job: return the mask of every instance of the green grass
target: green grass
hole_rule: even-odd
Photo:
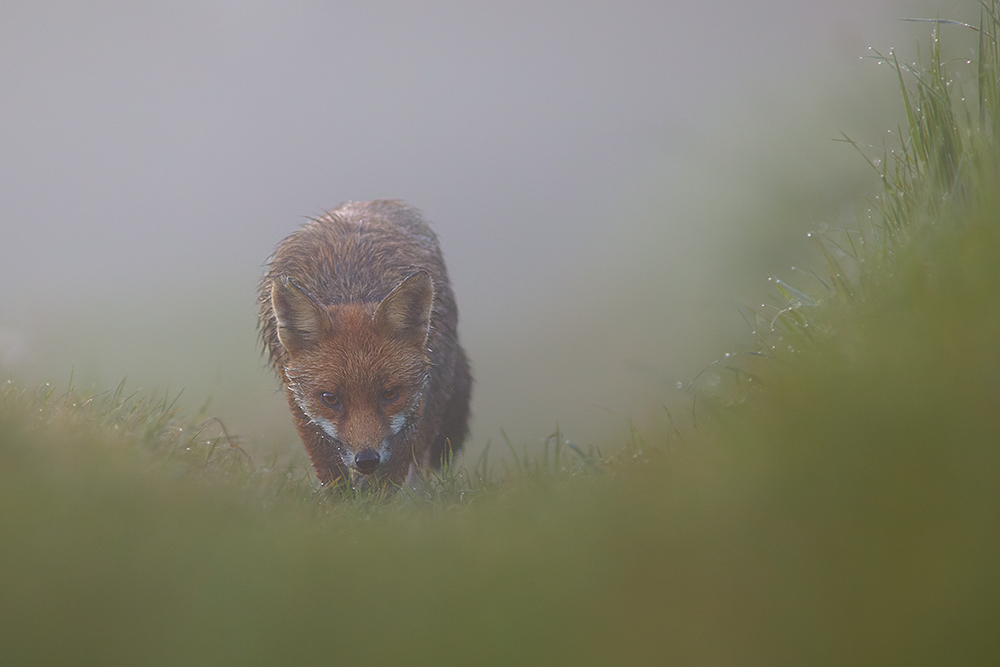
[[[695,427],[584,452],[555,432],[542,452],[529,453],[510,443],[429,480],[425,494],[400,493],[389,499],[337,498],[316,492],[308,470],[250,458],[216,418],[177,410],[179,400],[16,385],[0,384],[0,663],[7,664],[698,664],[996,664],[1000,655],[1000,212],[997,3],[986,3],[975,78],[952,83],[935,41],[927,65],[907,66],[891,55],[908,108],[901,144],[871,161],[884,188],[858,229],[822,239],[829,270],[805,286],[778,282],[775,304],[750,313],[759,348],[720,363],[732,369],[731,391],[698,395]],[[955,85],[979,91],[962,103]]]

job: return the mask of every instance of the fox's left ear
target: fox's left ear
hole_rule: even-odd
[[[377,308],[374,317],[377,325],[388,329],[390,334],[420,348],[424,348],[429,333],[431,312],[434,298],[433,282],[429,273],[423,269],[406,278],[383,299]]]

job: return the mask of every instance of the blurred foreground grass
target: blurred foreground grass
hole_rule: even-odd
[[[978,69],[979,105],[959,103],[934,49],[927,67],[899,68],[909,110],[903,146],[878,164],[884,188],[862,229],[825,242],[831,269],[814,295],[781,283],[784,302],[754,316],[762,348],[733,370],[737,392],[700,411],[697,426],[647,442],[637,439],[613,455],[575,450],[557,436],[543,458],[523,457],[503,471],[482,461],[432,481],[427,496],[399,494],[387,502],[335,500],[314,493],[307,470],[251,461],[215,419],[183,416],[168,400],[0,385],[0,664],[451,664],[996,664],[1000,657],[1000,210],[997,3],[986,3]]]

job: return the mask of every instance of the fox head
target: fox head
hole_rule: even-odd
[[[353,478],[371,475],[400,484],[414,458],[407,440],[424,412],[424,393],[429,377],[427,346],[434,290],[429,272],[420,270],[406,278],[378,304],[352,302],[324,306],[286,275],[272,281],[271,301],[279,340],[286,353],[282,370],[291,397],[311,424],[319,430]]]

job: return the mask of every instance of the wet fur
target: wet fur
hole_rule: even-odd
[[[347,203],[310,222],[280,243],[269,263],[259,291],[260,329],[264,348],[286,392],[292,415],[319,480],[326,486],[348,481],[354,486],[402,484],[419,476],[420,468],[437,468],[450,453],[458,450],[466,436],[472,382],[467,359],[457,337],[458,311],[435,235],[416,209],[394,199]],[[344,412],[352,417],[335,428],[317,397],[324,391],[340,391],[353,405]],[[372,475],[365,477],[349,464],[360,448],[380,447],[386,459]],[[405,409],[392,421],[382,414],[374,386],[403,387],[399,400]],[[429,321],[422,332],[418,321],[426,299],[430,299]],[[398,287],[406,293],[387,299]],[[287,321],[279,322],[276,306]]]

